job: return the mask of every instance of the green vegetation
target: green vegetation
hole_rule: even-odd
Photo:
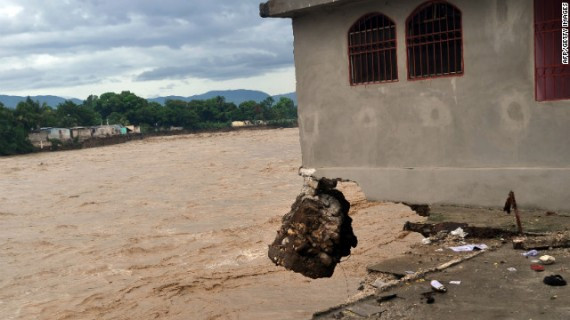
[[[33,149],[31,144],[27,138],[27,131],[23,124],[16,119],[12,110],[5,108],[3,104],[0,103],[0,155],[10,155],[31,152]]]
[[[27,139],[28,132],[43,127],[62,127],[67,128],[79,126],[92,126],[104,123],[140,126],[143,132],[168,130],[172,127],[179,127],[189,130],[215,130],[230,127],[232,121],[265,121],[272,125],[291,126],[297,117],[297,109],[292,100],[283,98],[276,102],[270,97],[260,102],[246,101],[237,106],[233,103],[226,102],[222,96],[206,100],[195,100],[188,102],[177,100],[167,100],[164,106],[156,102],[150,102],[128,91],[124,91],[119,94],[113,93],[105,93],[100,96],[90,95],[81,105],[70,101],[61,102],[55,109],[28,98],[17,105],[15,110],[6,109],[0,102],[0,155],[8,155],[31,152],[33,148]]]

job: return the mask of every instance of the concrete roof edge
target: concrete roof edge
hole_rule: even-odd
[[[344,3],[352,0],[270,0],[260,4],[260,16],[264,18],[271,17],[291,18],[297,15],[300,11],[304,11],[311,8],[319,7],[329,5],[335,3]]]

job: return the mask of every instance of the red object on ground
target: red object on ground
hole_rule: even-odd
[[[544,271],[545,269],[542,265],[534,264],[533,263],[530,267],[531,269],[535,271],[540,272]]]

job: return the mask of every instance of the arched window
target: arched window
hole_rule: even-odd
[[[354,23],[350,29],[348,35],[348,41],[350,72],[350,81],[351,85],[376,83],[397,81],[396,32],[396,28],[393,21],[381,13],[371,13],[364,16]]]
[[[461,12],[454,6],[444,1],[430,1],[417,8],[408,18],[406,24],[406,35],[408,66],[408,79],[423,79],[464,74],[463,63],[462,30]]]

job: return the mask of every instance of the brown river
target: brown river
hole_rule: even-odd
[[[344,183],[341,188],[353,206],[351,213],[359,245],[330,279],[311,280],[273,265],[267,257],[267,245],[273,240],[282,215],[286,213],[302,187],[302,179],[296,174],[301,162],[298,128],[214,133],[153,138],[100,148],[0,158],[0,314],[2,319],[306,319],[315,312],[343,302],[355,294],[368,264],[403,253],[410,245],[419,241],[420,235],[401,233],[403,222],[422,220],[404,205],[366,202],[356,183]]]

